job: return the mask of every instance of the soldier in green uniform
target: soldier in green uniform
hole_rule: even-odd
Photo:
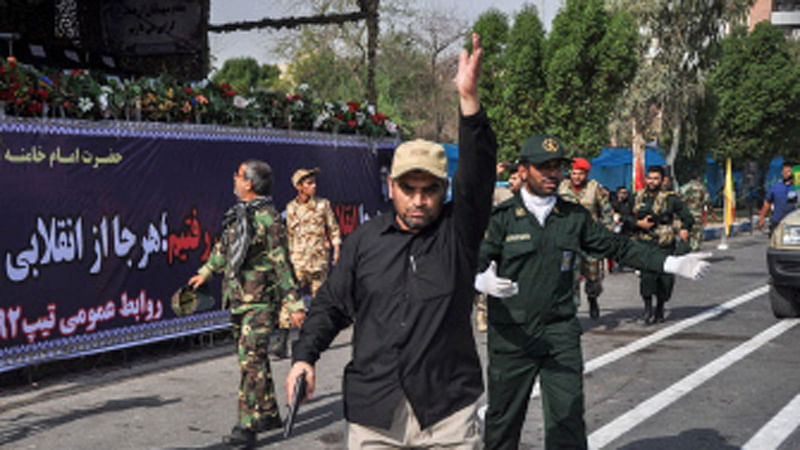
[[[195,289],[207,281],[216,272],[224,271],[223,290],[223,308],[229,308],[234,336],[236,340],[241,374],[238,404],[239,418],[230,435],[224,437],[224,442],[231,445],[249,448],[255,445],[257,432],[280,428],[282,424],[276,402],[268,355],[269,334],[276,324],[279,310],[284,307],[290,311],[292,322],[299,327],[305,318],[303,302],[298,299],[285,247],[285,233],[280,216],[274,208],[270,194],[272,182],[272,170],[266,162],[249,160],[241,164],[234,176],[234,192],[240,201],[224,214],[221,240],[216,244],[208,260],[188,282]]]
[[[589,161],[583,158],[573,158],[569,179],[564,179],[558,187],[558,195],[563,199],[584,206],[591,214],[594,220],[599,222],[609,229],[613,229],[613,214],[607,189],[598,182],[587,178],[591,168]],[[576,263],[580,269],[576,274],[574,293],[576,305],[580,305],[580,274],[585,280],[585,291],[589,305],[590,316],[593,320],[599,318],[599,311],[598,298],[603,291],[602,282],[604,277],[603,260],[586,255],[582,255]]]
[[[658,248],[667,254],[684,253],[688,250],[688,234],[694,223],[691,215],[675,192],[663,189],[664,169],[659,166],[650,166],[646,178],[646,189],[638,192],[635,197],[632,215],[625,220],[633,227],[633,238],[654,249]],[[651,270],[643,270],[640,276],[640,291],[644,304],[643,320],[647,324],[664,321],[664,305],[670,299],[674,285],[674,276]],[[653,311],[653,296],[656,296],[656,305]]]
[[[710,197],[708,191],[701,181],[701,174],[695,173],[691,180],[680,188],[680,197],[686,207],[693,218],[694,224],[689,234],[689,242],[691,251],[698,251],[703,241],[703,213],[705,208],[710,205]]]
[[[583,361],[580,342],[581,329],[572,295],[575,258],[583,252],[598,257],[609,257],[633,267],[655,271],[667,270],[694,279],[700,278],[709,265],[698,254],[676,257],[667,255],[612,232],[596,221],[584,207],[559,198],[556,193],[566,162],[563,147],[555,137],[535,136],[528,139],[520,152],[527,178],[524,188],[512,198],[495,207],[479,255],[479,273],[475,281],[476,290],[489,294],[488,367],[488,408],[485,427],[485,443],[487,449],[517,449],[531,391],[537,376],[541,375],[542,406],[544,410],[545,444],[547,449],[586,448],[583,388]]]

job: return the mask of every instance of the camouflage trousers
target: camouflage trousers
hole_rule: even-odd
[[[312,298],[315,297],[317,292],[326,279],[327,275],[327,271],[316,271],[312,272],[299,270],[295,270],[295,274],[298,290],[308,286],[310,290],[310,294]],[[290,317],[288,310],[283,306],[279,313],[278,324],[279,328],[286,329],[291,328]]]
[[[324,282],[327,276],[327,271],[325,270],[314,271],[296,270],[295,273],[298,284],[298,288],[308,285],[310,289],[311,297],[315,297],[317,292]]]
[[[580,306],[580,293],[581,275],[585,280],[584,291],[588,297],[592,297],[596,298],[600,296],[603,290],[602,286],[602,282],[604,278],[603,259],[599,259],[587,256],[576,258],[576,270],[574,270],[575,278],[573,286],[573,298],[576,306]]]
[[[269,336],[272,329],[273,311],[258,308],[243,313],[231,315],[232,326],[237,345],[238,362],[241,373],[238,395],[238,423],[242,428],[251,429],[257,432],[263,429],[264,425],[279,416],[268,355]]]
[[[700,249],[703,239],[704,230],[701,222],[695,222],[695,225],[693,225],[692,229],[689,233],[689,244],[692,252],[697,251]]]

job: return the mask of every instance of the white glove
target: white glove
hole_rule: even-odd
[[[663,272],[673,274],[693,280],[698,280],[704,277],[710,268],[710,263],[703,260],[712,256],[709,252],[703,253],[691,253],[681,256],[667,256],[663,266]]]
[[[517,283],[509,279],[498,277],[496,273],[496,262],[491,260],[489,267],[483,272],[477,274],[475,278],[474,286],[477,291],[499,298],[506,298],[516,295],[519,291]]]

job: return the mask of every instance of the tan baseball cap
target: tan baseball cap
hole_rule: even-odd
[[[295,186],[304,178],[311,175],[314,175],[320,172],[319,168],[308,169],[302,168],[295,171],[291,178],[292,184]]]
[[[419,170],[425,171],[438,178],[443,179],[447,178],[447,160],[444,148],[440,145],[433,142],[420,139],[405,142],[398,146],[394,154],[390,176],[395,179],[410,171]]]

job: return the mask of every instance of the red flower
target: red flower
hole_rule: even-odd
[[[20,87],[20,83],[15,81],[13,84],[13,87],[15,90],[19,88]]]
[[[344,115],[340,113],[336,114],[335,113],[334,117],[339,120],[342,121],[344,120]]]
[[[28,111],[32,113],[38,113],[42,111],[43,107],[44,106],[40,103],[36,102],[32,102],[28,107]]]
[[[357,124],[356,120],[352,119],[351,119],[346,123],[351,127],[355,127]]]
[[[228,91],[222,93],[221,95],[223,98],[226,97],[232,97],[236,95],[236,92],[232,90],[228,90]]]
[[[220,84],[220,86],[224,91],[228,91],[232,90],[232,87],[227,83],[224,83]]]
[[[191,95],[193,93],[193,89],[191,87],[187,87],[185,88],[185,92],[187,95]]]
[[[347,102],[349,112],[356,112],[359,108],[359,103],[350,101],[352,102]]]
[[[0,65],[0,74],[4,74],[5,72],[5,65]]]
[[[72,102],[71,102],[67,100],[62,103],[62,106],[66,109],[68,109],[72,107]]]
[[[382,113],[378,113],[376,114],[371,116],[372,121],[376,124],[379,125],[383,125],[387,117],[383,114]]]
[[[24,103],[24,100],[20,98],[15,98],[14,100],[14,104],[16,105],[20,105]]]
[[[42,100],[47,100],[49,93],[47,90],[43,89],[39,88],[36,93],[38,97]]]

